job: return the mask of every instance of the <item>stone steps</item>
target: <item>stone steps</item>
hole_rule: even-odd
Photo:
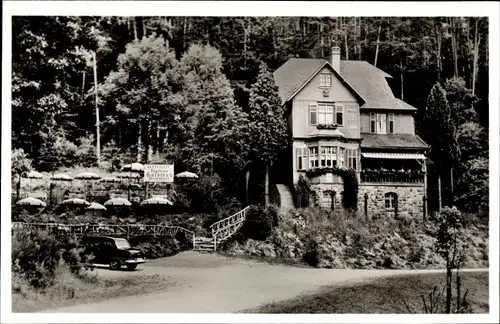
[[[292,192],[290,190],[287,185],[281,184],[277,184],[276,186],[280,195],[280,203],[281,201],[280,207],[287,209],[292,209],[294,208],[294,204]]]

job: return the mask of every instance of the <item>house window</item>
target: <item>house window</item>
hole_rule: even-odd
[[[310,147],[309,150],[309,164],[310,168],[314,168],[319,166],[318,155],[318,147]]]
[[[307,148],[298,148],[296,149],[297,163],[297,170],[305,170],[307,167]]]
[[[352,169],[357,170],[357,149],[347,149],[347,166]]]
[[[397,194],[393,192],[389,192],[385,194],[385,208],[389,210],[395,210],[396,202],[397,198]]]
[[[340,167],[344,167],[345,165],[344,160],[345,162],[345,148],[339,147],[338,153],[338,166]]]
[[[321,73],[320,76],[320,87],[331,87],[331,74],[329,73]]]
[[[337,147],[329,146],[321,146],[320,149],[320,165],[323,167],[332,167],[337,165]]]
[[[309,108],[309,121],[310,125],[317,125],[317,106],[315,105],[310,105]]]
[[[343,106],[339,105],[337,105],[335,106],[336,116],[336,124],[341,125],[343,125]]]
[[[376,133],[376,117],[375,119],[376,114],[374,113],[370,113],[370,133]]]
[[[318,123],[321,124],[333,124],[334,122],[334,107],[335,106],[331,105],[320,104],[318,108]]]
[[[386,134],[387,127],[386,124],[386,114],[377,114],[377,133],[380,134]]]
[[[388,113],[388,133],[390,134],[394,134],[394,113],[390,113],[389,115]]]

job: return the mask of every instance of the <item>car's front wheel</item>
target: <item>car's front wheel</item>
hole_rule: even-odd
[[[121,265],[119,261],[115,259],[116,260],[111,261],[110,266],[111,270],[116,270],[120,269]]]
[[[137,264],[127,264],[127,269],[130,270],[135,270],[137,268]]]

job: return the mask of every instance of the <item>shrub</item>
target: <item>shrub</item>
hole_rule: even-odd
[[[77,160],[77,146],[72,142],[63,137],[57,137],[53,146],[53,153],[57,158],[58,163],[57,164],[58,167],[62,166],[67,167],[73,166]]]
[[[11,173],[12,177],[16,177],[15,176],[24,174],[25,172],[29,172],[32,168],[32,162],[24,151],[23,149],[15,149],[12,151],[11,158]]]
[[[265,208],[258,206],[254,206],[252,205],[247,212],[247,215],[244,223],[240,231],[241,234],[244,239],[250,239],[263,241],[268,238],[277,222],[277,211],[276,207],[272,206]]]
[[[19,274],[33,286],[37,288],[43,288],[54,284],[55,272],[61,259],[60,245],[54,237],[45,232],[27,231],[14,231],[12,238],[12,251],[13,271]]]
[[[77,149],[76,152],[77,163],[82,166],[91,167],[95,165],[97,161],[96,148],[93,143],[94,143],[94,139],[92,135],[88,137],[84,137],[79,139],[80,144]]]
[[[310,185],[307,179],[302,176],[304,175],[300,175],[296,187],[297,207],[301,208],[304,207],[308,207],[310,203],[310,198],[311,190]]]
[[[358,204],[358,196],[359,186],[357,174],[354,169],[348,169],[340,173],[343,179],[344,183],[343,205],[346,210],[351,210],[356,211]]]
[[[226,200],[222,185],[221,184],[221,178],[216,174],[212,176],[202,175],[195,182],[188,179],[183,181],[179,186],[179,191],[177,199],[183,207],[188,208],[190,212],[199,212],[204,213],[209,212],[216,212],[220,207],[225,205]]]
[[[131,244],[135,247],[139,248],[144,254],[147,259],[152,259],[171,256],[176,254],[189,248],[188,242],[185,238],[181,237],[183,235],[178,235],[176,236],[143,236],[131,237],[129,240]]]
[[[79,244],[77,239],[73,238],[57,238],[45,231],[27,230],[14,230],[12,238],[12,253],[13,271],[26,280],[35,288],[44,288],[53,284],[56,276],[56,272],[61,263],[65,263],[74,274],[79,275],[87,259],[84,255],[84,251]]]

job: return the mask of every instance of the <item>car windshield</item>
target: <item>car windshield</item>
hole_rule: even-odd
[[[126,249],[131,247],[129,243],[126,239],[114,239],[116,245],[118,249]]]

